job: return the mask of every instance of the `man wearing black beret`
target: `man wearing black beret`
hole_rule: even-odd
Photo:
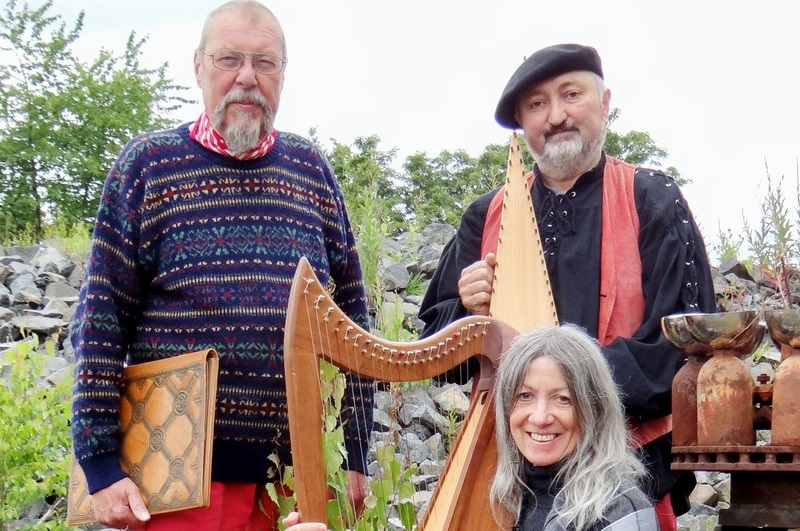
[[[688,495],[695,482],[692,472],[671,472],[671,381],[683,362],[681,353],[665,340],[660,328],[661,317],[677,313],[716,311],[715,295],[703,239],[677,184],[663,172],[636,167],[606,155],[602,150],[609,116],[610,91],[605,88],[601,59],[594,48],[576,44],[560,44],[541,49],[526,59],[512,75],[498,102],[495,117],[500,126],[522,130],[536,163],[528,178],[559,322],[577,324],[599,340],[621,392],[632,430],[651,475],[647,489],[657,504],[661,531],[676,530],[676,515],[688,511]],[[497,189],[477,198],[467,209],[455,237],[446,246],[420,309],[426,336],[469,314],[489,315],[502,196]]]

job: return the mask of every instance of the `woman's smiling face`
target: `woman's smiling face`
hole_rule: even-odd
[[[576,449],[581,432],[576,416],[571,394],[562,370],[551,357],[545,356],[538,358],[531,362],[522,385],[516,396],[509,417],[510,433],[517,447],[527,461],[536,466],[545,466],[555,464]]]

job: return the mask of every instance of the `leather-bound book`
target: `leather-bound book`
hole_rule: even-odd
[[[209,506],[211,461],[218,369],[218,355],[212,348],[165,359],[129,366],[124,369],[125,380],[120,407],[121,444],[120,465],[137,485],[151,514]],[[85,476],[74,457],[71,464],[67,501],[67,521],[70,526],[96,522],[94,511]]]

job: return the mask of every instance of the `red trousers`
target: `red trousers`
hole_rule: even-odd
[[[210,503],[209,507],[152,515],[146,527],[146,531],[278,531],[279,510],[263,489],[256,484],[226,483],[212,482],[211,487]]]

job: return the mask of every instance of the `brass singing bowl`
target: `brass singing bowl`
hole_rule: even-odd
[[[766,325],[770,335],[774,341],[782,345],[787,345],[793,348],[800,348],[800,310],[788,309],[783,310],[767,310],[763,312]]]
[[[765,329],[760,322],[760,314],[756,309],[736,312],[708,313],[693,313],[671,316],[662,319],[662,329],[670,342],[681,350],[690,354],[705,353],[718,350],[733,350],[742,355],[752,353],[762,341],[765,333]]]

